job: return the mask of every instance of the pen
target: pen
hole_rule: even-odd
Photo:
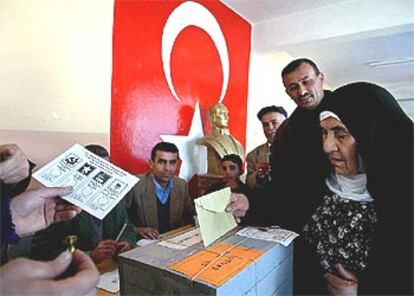
[[[123,226],[120,231],[115,240],[115,242],[118,242],[126,227],[128,223],[129,222],[125,222]]]

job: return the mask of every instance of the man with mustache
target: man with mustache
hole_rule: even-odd
[[[299,232],[310,207],[314,206],[313,198],[318,199],[324,187],[324,178],[329,167],[320,144],[321,136],[319,121],[319,114],[324,105],[329,99],[330,92],[323,89],[325,78],[313,61],[306,58],[300,58],[289,63],[282,71],[282,79],[287,93],[298,106],[289,118],[285,120],[278,130],[273,141],[270,162],[272,169],[271,181],[261,194],[265,194],[268,198],[266,203],[262,202],[252,203],[248,212],[248,216],[256,211],[260,212],[260,221],[255,220],[254,223],[265,224],[276,224],[288,229]],[[270,202],[274,207],[269,206]]]
[[[178,148],[174,144],[167,142],[160,142],[153,147],[151,153],[151,157],[149,161],[150,171],[143,175],[139,176],[140,180],[131,190],[126,196],[125,201],[130,221],[135,225],[135,229],[138,239],[144,238],[149,239],[158,239],[160,234],[180,227],[184,225],[193,223],[194,208],[193,203],[188,194],[187,184],[184,180],[177,177],[175,173],[178,166],[179,156]]]
[[[257,198],[250,200],[250,209],[247,213],[246,221],[251,224],[268,225],[278,225],[283,228],[302,233],[302,228],[313,209],[317,206],[324,189],[324,179],[329,169],[329,165],[324,155],[321,143],[321,131],[319,123],[319,115],[325,105],[329,100],[330,91],[323,90],[324,76],[313,61],[305,58],[301,58],[293,61],[284,68],[281,76],[287,93],[298,106],[291,115],[279,128],[273,140],[270,163],[272,168],[271,173],[271,182],[263,189],[257,192],[257,196],[262,196],[266,198]],[[313,274],[306,274],[304,264],[307,255],[302,251],[304,242],[300,236],[295,242],[294,279],[295,285],[294,294],[312,293],[311,290],[300,288],[303,281],[312,283],[320,279],[313,279]]]
[[[263,187],[271,180],[270,175],[271,169],[269,162],[271,147],[274,137],[278,129],[287,117],[287,112],[283,107],[271,105],[273,106],[267,106],[263,108],[258,112],[257,117],[262,124],[264,134],[267,138],[267,142],[257,147],[247,154],[246,160],[247,164],[247,168],[246,185],[252,190]]]

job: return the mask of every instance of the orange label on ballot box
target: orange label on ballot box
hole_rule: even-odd
[[[225,243],[222,243],[199,252],[180,261],[169,266],[172,270],[183,273],[189,277],[196,279],[200,279],[216,286],[220,286],[229,279],[263,255],[261,251],[254,249],[237,246],[233,246]]]

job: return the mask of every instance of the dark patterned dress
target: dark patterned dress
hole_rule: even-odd
[[[308,223],[304,225],[303,233],[305,240],[314,248],[320,259],[320,263],[323,269],[328,272],[332,272],[336,271],[336,264],[341,263],[348,271],[359,273],[363,271],[366,267],[372,238],[377,217],[374,205],[374,202],[356,201],[343,198],[330,191],[323,199],[322,203],[316,210]]]

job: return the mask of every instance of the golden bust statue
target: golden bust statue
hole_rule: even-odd
[[[220,168],[220,160],[224,155],[233,154],[239,155],[242,160],[244,160],[244,150],[240,142],[229,133],[228,126],[228,121],[229,119],[227,107],[221,103],[217,103],[209,109],[209,119],[212,125],[211,132],[205,137],[199,140],[198,143],[207,147],[207,159],[208,163],[207,173],[218,175],[221,173]]]

